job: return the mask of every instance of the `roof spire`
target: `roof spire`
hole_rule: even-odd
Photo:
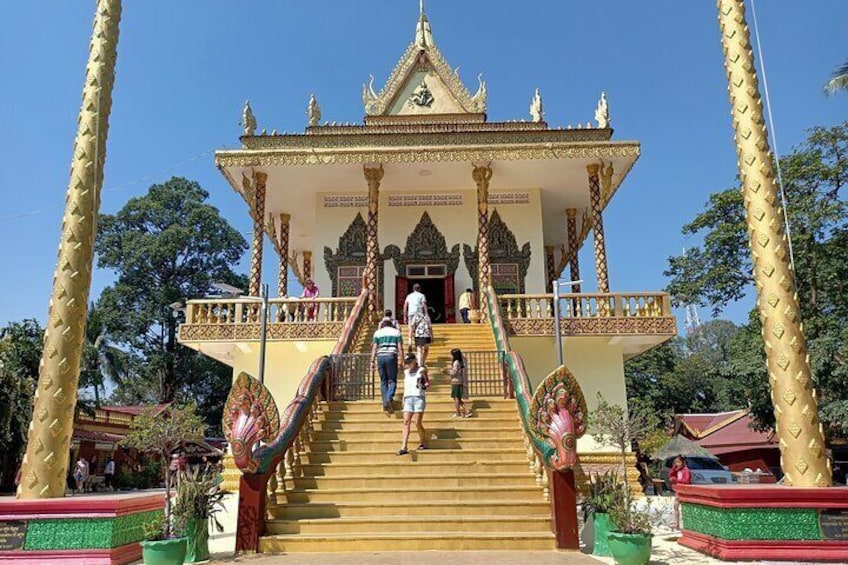
[[[415,44],[422,48],[426,48],[429,46],[434,46],[434,43],[431,31],[430,23],[427,19],[424,9],[424,0],[419,0],[419,20],[416,29],[416,33]]]

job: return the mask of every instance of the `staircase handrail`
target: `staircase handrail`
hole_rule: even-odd
[[[485,301],[489,319],[498,349],[504,355],[506,368],[512,385],[523,430],[527,441],[541,461],[546,464],[557,450],[533,431],[531,407],[533,392],[522,357],[519,353],[511,350],[507,333],[503,320],[498,299],[493,287],[489,286],[484,292]]]
[[[254,456],[260,461],[256,473],[265,473],[274,468],[280,461],[292,444],[306,422],[317,397],[317,393],[332,370],[331,356],[322,356],[313,361],[299,385],[295,397],[287,406],[281,417],[279,434],[273,441],[257,449]],[[367,310],[366,306],[368,295],[367,289],[362,291],[343,327],[342,332],[331,354],[337,355],[348,351],[354,340],[358,326]]]

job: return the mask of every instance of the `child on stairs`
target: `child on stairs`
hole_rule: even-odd
[[[465,405],[464,399],[467,397],[467,375],[464,358],[460,349],[456,348],[451,350],[452,361],[451,366],[444,371],[450,376],[451,382],[451,398],[454,399],[455,409],[454,417],[463,417],[468,418],[472,416],[471,409]]]

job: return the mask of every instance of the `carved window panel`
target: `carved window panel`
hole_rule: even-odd
[[[518,263],[496,263],[490,265],[492,285],[497,294],[521,294],[523,291],[523,277],[520,276],[519,267]]]
[[[356,297],[362,292],[362,284],[366,268],[364,265],[358,266],[350,265],[352,266],[343,266],[338,268],[337,280],[338,292],[337,296],[342,297]]]

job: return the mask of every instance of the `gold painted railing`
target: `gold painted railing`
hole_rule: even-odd
[[[670,298],[667,293],[610,293],[604,294],[571,293],[560,295],[560,318],[655,318],[672,316]],[[552,319],[554,315],[552,294],[533,294],[511,295],[506,294],[498,296],[502,312],[507,320],[522,319]]]
[[[326,298],[304,299],[284,298],[270,299],[268,307],[268,322],[273,323],[344,322],[350,314],[357,299],[356,297]],[[259,324],[260,303],[256,300],[241,298],[233,299],[210,299],[190,300],[186,305],[186,324]]]

